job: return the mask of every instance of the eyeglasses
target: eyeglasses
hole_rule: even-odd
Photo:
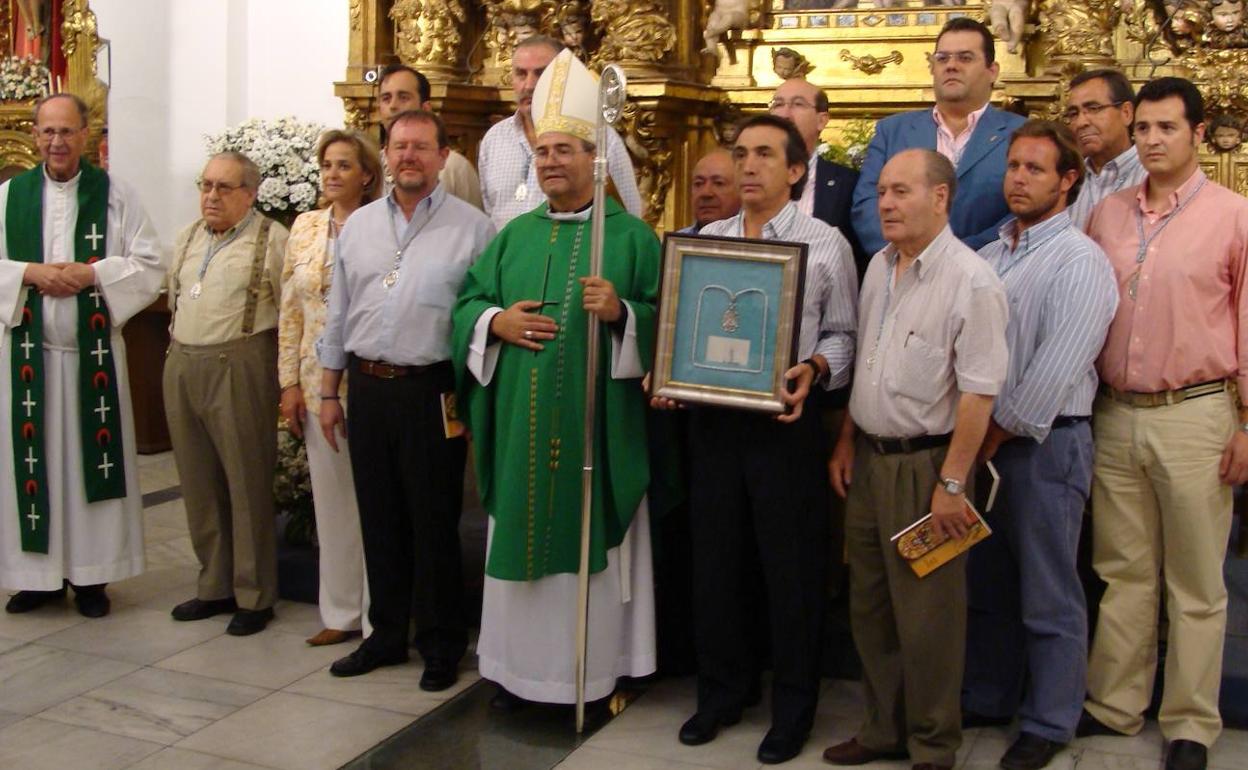
[[[949,52],[945,51],[937,51],[931,55],[932,62],[943,66],[956,59],[959,64],[966,65],[972,64],[978,60],[979,56],[976,52],[970,51]]]
[[[815,109],[815,105],[808,101],[802,98],[796,98],[786,101],[784,99],[776,98],[771,101],[769,105],[769,110],[773,112],[787,107],[793,109]]]
[[[215,190],[219,195],[224,196],[234,191],[243,188],[244,184],[231,184],[200,179],[195,182],[197,188],[201,193],[206,195],[210,194]]]
[[[68,141],[70,137],[74,136],[84,130],[84,128],[54,128],[49,127],[45,128],[37,129],[37,134],[38,138],[45,142],[50,143],[59,138],[64,141]]]
[[[1119,100],[1107,104],[1093,103],[1082,105],[1073,105],[1063,112],[1061,117],[1064,122],[1068,124],[1072,123],[1078,118],[1080,114],[1086,114],[1089,118],[1094,117],[1113,107],[1117,107],[1123,104],[1125,100]]]

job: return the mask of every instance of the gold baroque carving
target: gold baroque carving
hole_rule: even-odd
[[[590,64],[592,68],[599,69],[606,64],[615,62],[625,65],[656,65],[675,48],[676,34],[666,3],[655,0],[593,0],[591,7],[591,19],[600,33],[601,43]]]
[[[655,126],[657,115],[655,110],[641,109],[636,102],[627,102],[621,112],[619,126],[626,145],[634,159],[638,184],[644,207],[643,218],[652,226],[656,225],[663,215],[665,200],[672,181],[671,164],[673,155],[665,139],[656,135]]]
[[[79,36],[87,37],[92,43],[92,50],[85,52],[94,59],[95,49],[98,44],[97,24],[96,15],[87,5],[86,0],[64,0],[63,11],[62,34],[63,38],[62,49],[67,59],[73,58],[79,43]]]
[[[357,98],[347,97],[343,99],[344,105],[344,125],[349,129],[367,130],[369,123],[370,100],[366,98]]]
[[[426,65],[439,65],[452,70],[459,61],[462,38],[460,27],[467,19],[465,8],[460,0],[397,0],[391,8],[389,15],[394,22],[396,42],[396,51],[402,61],[413,64]]]
[[[1119,0],[1040,0],[1039,27],[1046,53],[1050,59],[1074,58],[1082,60],[1114,62],[1113,34],[1121,17]]]
[[[854,55],[847,49],[842,49],[840,53],[841,60],[851,62],[851,67],[868,75],[875,75],[883,71],[888,64],[893,63],[900,64],[903,60],[903,55],[895,49],[887,56],[878,58],[870,54],[866,54],[860,57]]]
[[[359,31],[361,27],[362,0],[350,0],[349,6],[350,28],[353,31]]]

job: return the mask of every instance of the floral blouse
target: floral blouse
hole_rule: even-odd
[[[282,279],[282,298],[279,316],[279,342],[278,373],[280,387],[301,386],[308,412],[319,415],[322,368],[317,357],[315,347],[326,321],[328,293],[332,279],[333,265],[332,241],[328,239],[331,211],[327,208],[302,214],[295,220],[288,239]],[[342,406],[346,408],[346,378],[338,388]]]

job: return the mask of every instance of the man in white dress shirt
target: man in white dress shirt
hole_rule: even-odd
[[[167,268],[157,235],[133,190],[81,160],[88,138],[88,107],[75,95],[59,94],[43,98],[36,107],[33,132],[43,163],[0,187],[0,315],[5,339],[0,344],[0,368],[11,380],[0,390],[0,542],[0,585],[21,590],[5,606],[9,613],[27,612],[65,595],[64,581],[74,585],[77,610],[88,618],[107,615],[110,605],[103,584],[140,574],[144,567],[140,492],[122,325],[156,298]]]
[[[499,230],[515,217],[532,210],[547,199],[538,182],[533,149],[536,139],[532,114],[533,95],[542,72],[565,47],[559,42],[543,35],[534,35],[516,44],[512,59],[512,80],[517,105],[515,115],[497,122],[482,138],[478,158],[484,210]],[[642,204],[630,158],[623,142],[613,130],[608,130],[608,173],[626,210],[635,216],[642,216]]]
[[[1081,73],[1071,81],[1068,106],[1062,117],[1074,135],[1081,154],[1085,160],[1086,173],[1078,196],[1069,209],[1072,222],[1080,231],[1085,228],[1096,205],[1112,193],[1140,184],[1147,173],[1141,163],[1130,133],[1134,112],[1133,106],[1134,90],[1124,74],[1113,69],[1099,69]]]

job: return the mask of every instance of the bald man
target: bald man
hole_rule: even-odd
[[[725,148],[716,148],[704,155],[694,167],[691,191],[691,206],[695,219],[694,223],[678,231],[682,234],[697,234],[709,223],[729,218],[737,214],[740,208],[740,199],[736,184],[735,168],[731,153]]]

